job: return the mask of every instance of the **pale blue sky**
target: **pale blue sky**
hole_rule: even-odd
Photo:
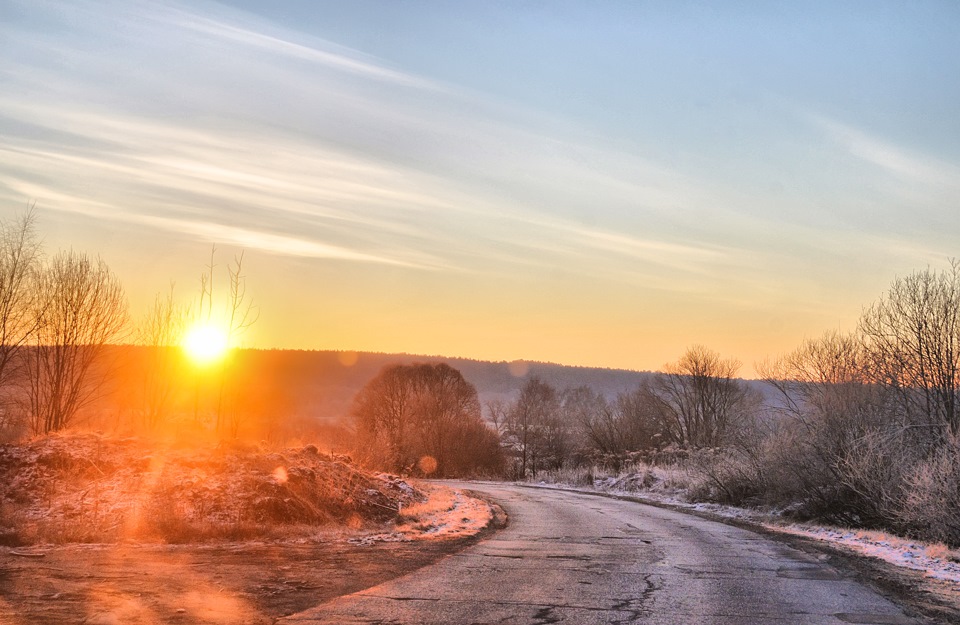
[[[246,248],[251,285],[263,312],[248,342],[260,346],[394,350],[500,359],[527,358],[583,364],[655,369],[698,341],[751,364],[831,328],[847,329],[895,275],[943,262],[960,252],[960,6],[954,2],[60,2],[0,0],[0,216],[9,216],[36,200],[47,245],[99,252],[125,279],[135,314],[172,279],[189,299],[212,242],[228,255]]]

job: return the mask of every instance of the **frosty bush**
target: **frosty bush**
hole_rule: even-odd
[[[696,501],[708,501],[733,505],[741,505],[757,503],[764,491],[764,479],[759,459],[738,446],[725,449],[702,449],[692,455],[690,463],[694,477],[688,497]]]
[[[898,516],[910,533],[923,540],[946,543],[954,547],[960,546],[960,517],[957,512],[960,508],[960,436],[951,435],[946,443],[925,459],[915,464],[906,476],[905,494]]]

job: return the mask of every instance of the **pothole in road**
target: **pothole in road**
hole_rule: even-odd
[[[836,571],[832,569],[820,568],[801,568],[799,569],[780,569],[776,572],[778,577],[790,579],[831,581],[842,579],[842,576]]]

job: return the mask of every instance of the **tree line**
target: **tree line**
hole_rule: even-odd
[[[433,473],[444,476],[498,474],[518,479],[537,476],[538,472],[588,464],[620,469],[639,453],[668,453],[721,445],[731,441],[759,405],[758,396],[734,376],[740,364],[698,345],[687,351],[679,361],[631,393],[623,393],[612,401],[588,386],[559,389],[535,376],[529,377],[513,401],[497,400],[488,403],[484,420],[476,389],[448,364],[388,365],[357,394],[352,415],[357,434],[355,451],[363,461],[396,472]],[[419,463],[425,456],[437,461],[436,468],[425,472]]]
[[[529,378],[513,401],[492,401],[487,407],[488,417],[500,435],[510,462],[509,473],[516,478],[536,477],[539,471],[587,465],[618,471],[635,459],[684,455],[685,451],[722,446],[733,441],[758,414],[761,398],[736,376],[740,366],[738,361],[724,358],[708,348],[697,345],[688,349],[677,362],[672,363],[630,392],[621,393],[611,400],[588,386],[558,389],[536,377]]]

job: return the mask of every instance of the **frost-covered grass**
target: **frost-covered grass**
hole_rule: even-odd
[[[942,543],[926,543],[895,536],[884,532],[846,529],[812,525],[789,524],[770,526],[779,531],[804,536],[845,546],[861,554],[881,559],[895,565],[923,572],[926,577],[952,582],[960,586],[960,551],[951,549]]]
[[[492,511],[489,504],[457,490],[437,484],[416,484],[419,490],[426,493],[427,498],[423,501],[401,508],[393,531],[367,535],[351,541],[357,544],[369,544],[373,542],[397,542],[427,539],[449,539],[462,538],[474,535],[488,526],[492,518]]]
[[[655,493],[685,500],[685,495],[691,490],[696,478],[685,464],[665,466],[653,465],[640,462],[631,465],[619,471],[611,471],[598,467],[578,467],[539,472],[536,477],[527,481],[535,483],[590,488],[598,491],[628,493]]]
[[[257,537],[284,538],[321,526],[360,528],[393,523],[400,508],[423,500],[425,495],[397,477],[363,471],[344,457],[322,454],[313,446],[272,451],[241,445],[176,447],[135,439],[112,439],[90,434],[63,434],[38,438],[19,445],[0,445],[0,544],[12,545],[140,540],[180,543],[208,540],[245,540]]]
[[[414,504],[403,509],[398,517],[397,532],[413,537],[456,538],[474,534],[488,525],[492,517],[492,512],[489,505],[480,500],[444,486],[426,484],[417,486],[428,494],[424,502]]]

